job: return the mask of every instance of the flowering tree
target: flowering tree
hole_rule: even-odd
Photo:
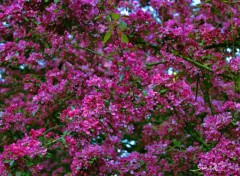
[[[240,123],[239,119],[240,101],[240,58],[239,54],[240,42],[240,3],[236,0],[204,0],[198,5],[194,5],[191,0],[152,0],[148,1],[116,0],[0,0],[0,140],[0,172],[2,176],[59,175],[71,176],[84,175],[132,175],[137,176],[184,175],[240,175]]]

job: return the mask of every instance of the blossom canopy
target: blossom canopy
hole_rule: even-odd
[[[202,0],[197,4],[189,0],[41,0],[1,0],[0,5],[0,155],[0,172],[2,176],[39,176],[57,175],[74,176],[104,176],[108,175],[160,176],[204,175],[209,176],[230,175],[240,175],[240,50],[240,3],[236,0]]]

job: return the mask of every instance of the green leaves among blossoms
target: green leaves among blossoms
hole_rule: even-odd
[[[107,43],[107,42],[110,38],[112,34],[112,30],[108,30],[108,31],[105,35],[103,39],[103,42],[104,44]]]

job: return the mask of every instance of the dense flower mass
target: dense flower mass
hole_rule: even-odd
[[[204,175],[209,176],[227,175],[232,176],[240,175],[240,66],[240,3],[235,0],[202,0],[198,3],[190,0],[2,0],[0,4],[0,153],[0,175],[35,176],[61,175],[70,176],[106,175],[162,176]]]

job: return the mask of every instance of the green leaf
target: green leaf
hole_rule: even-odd
[[[108,107],[110,106],[110,101],[108,100],[104,100],[105,106]]]
[[[52,154],[48,152],[46,154],[46,158],[51,158],[52,156]]]
[[[64,145],[66,142],[65,138],[63,137],[61,137],[61,140]]]
[[[120,24],[120,28],[122,32],[123,31],[126,30],[127,26],[126,22],[122,20],[121,19],[119,26]]]
[[[29,176],[32,175],[28,172],[22,172],[22,176]]]
[[[107,15],[106,18],[107,21],[111,21],[111,19],[110,15]]]
[[[146,97],[148,93],[147,92],[146,90],[141,91],[143,92],[143,96]]]
[[[128,44],[129,42],[129,40],[126,34],[121,34],[121,41]]]
[[[33,21],[35,25],[39,25],[40,23],[35,20],[33,20]]]
[[[200,171],[200,169],[197,169],[193,170],[189,170],[192,172],[196,172]]]
[[[104,44],[109,40],[112,34],[112,30],[108,30],[108,31],[105,35],[103,41]]]
[[[163,94],[168,90],[166,89],[162,89],[158,92],[161,94]]]
[[[45,47],[48,48],[50,48],[50,45],[47,43],[45,43]]]
[[[26,165],[29,167],[34,165],[34,162],[30,161],[27,161]]]
[[[49,2],[47,1],[49,0],[45,0],[45,3]]]
[[[98,158],[96,157],[94,157],[90,159],[89,163],[91,164],[95,162]]]
[[[11,160],[9,164],[10,164],[11,167],[14,163],[14,160]]]
[[[25,17],[24,16],[24,20],[27,22],[29,22],[29,19]]]
[[[66,136],[70,134],[70,131],[64,131],[63,136]]]
[[[6,159],[5,162],[5,163],[9,163],[11,160],[10,159]]]
[[[111,18],[115,21],[116,21],[120,19],[120,15],[115,13],[111,13]]]
[[[6,162],[4,163],[9,163],[10,167],[11,166],[13,165],[15,160],[8,159],[4,161]]]
[[[240,92],[240,76],[236,76],[234,79],[235,85],[237,91]]]
[[[22,172],[21,171],[17,171],[15,174],[15,176],[21,176],[22,174]]]
[[[61,0],[54,0],[54,3],[56,4]]]
[[[175,139],[173,139],[173,143],[175,146],[180,148],[181,146],[181,142]]]

